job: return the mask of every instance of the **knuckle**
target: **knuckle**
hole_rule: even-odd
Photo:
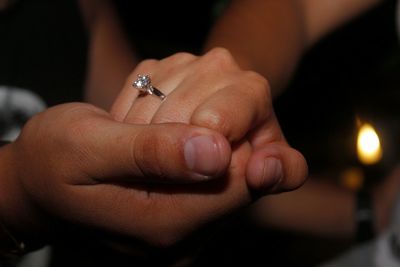
[[[271,97],[271,91],[270,86],[268,80],[261,75],[256,72],[252,71],[245,71],[243,75],[243,78],[250,82],[251,82],[251,87],[256,94],[256,96],[262,99],[270,99]]]
[[[221,47],[216,47],[214,48],[213,48],[205,54],[207,55],[205,56],[209,56],[214,57],[220,59],[226,60],[227,59],[233,59],[233,57],[229,51],[228,49]]]
[[[165,77],[174,77],[178,74],[183,73],[190,63],[196,60],[197,56],[194,55],[186,52],[179,52],[167,58],[163,59],[159,62],[161,62],[160,68]]]
[[[204,55],[204,59],[208,65],[209,62],[211,62],[212,66],[223,69],[234,66],[238,66],[237,65],[234,59],[234,58],[227,48],[217,47],[212,49]]]
[[[190,53],[186,52],[178,52],[171,56],[166,59],[167,60],[171,60],[179,62],[186,62],[191,61],[197,58],[196,56]]]
[[[142,61],[137,65],[136,70],[139,71],[147,71],[151,70],[154,66],[155,65],[159,62],[159,60],[153,59],[147,59]]]
[[[270,88],[267,80],[262,76],[255,72],[250,71],[246,71],[243,75],[241,80],[246,90],[242,90],[242,99],[247,99],[255,109],[261,117],[268,117],[271,113],[270,109],[272,104],[272,97]]]
[[[128,76],[125,81],[125,84],[130,84],[137,79],[137,75],[140,74],[146,74],[154,70],[154,67],[159,61],[155,59],[147,59],[142,61],[136,66],[136,67]]]
[[[165,114],[158,114],[155,116],[153,118],[151,122],[152,123],[158,124],[165,123],[177,123],[182,122],[180,123],[185,123],[188,121],[184,113],[177,111],[171,111]]]
[[[260,84],[258,85],[266,88],[270,88],[269,82],[268,81],[265,77],[258,73],[254,71],[248,70],[249,71],[244,71],[244,75],[249,79],[255,81],[253,82]]]
[[[131,156],[132,160],[145,176],[161,178],[166,177],[162,167],[163,158],[161,156],[159,152],[160,150],[159,148],[163,146],[160,136],[150,131],[141,131],[137,136],[133,136],[131,140]],[[158,164],[153,164],[156,162]]]

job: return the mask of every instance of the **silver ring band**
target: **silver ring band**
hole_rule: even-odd
[[[149,92],[149,94],[153,94],[157,96],[162,100],[164,100],[166,97],[166,95],[161,92],[161,91],[156,88],[152,86],[150,86],[151,90],[151,92]]]

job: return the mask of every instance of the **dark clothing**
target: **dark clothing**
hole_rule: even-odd
[[[75,1],[26,0],[19,2],[10,9],[0,14],[0,85],[15,86],[31,90],[43,98],[49,106],[65,102],[82,100],[82,87],[85,71],[87,41],[82,22]]]

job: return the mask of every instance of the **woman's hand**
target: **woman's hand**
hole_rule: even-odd
[[[121,122],[140,124],[167,124],[173,122],[177,122],[199,126],[215,130],[224,135],[233,145],[239,142],[249,147],[252,151],[249,159],[240,166],[235,167],[245,174],[241,179],[246,179],[249,189],[258,191],[262,193],[270,193],[295,189],[302,184],[306,176],[307,168],[305,161],[302,155],[287,144],[273,110],[269,86],[266,80],[254,72],[241,70],[227,50],[221,48],[217,48],[200,57],[185,53],[179,53],[162,60],[147,60],[142,62],[133,72],[127,80],[126,84],[113,106],[111,112],[115,119]],[[139,96],[139,90],[135,89],[132,84],[140,73],[151,76],[152,85],[168,96],[164,101],[154,95]],[[232,167],[227,175],[232,174]],[[199,166],[193,165],[194,170]],[[212,166],[212,160],[208,164]]]

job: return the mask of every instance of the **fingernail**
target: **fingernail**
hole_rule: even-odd
[[[205,179],[210,178],[210,176],[214,176],[221,172],[223,167],[221,165],[223,161],[222,156],[222,152],[220,148],[215,139],[211,136],[197,136],[191,138],[185,143],[184,148],[184,155],[186,162],[187,167],[192,171],[200,175]]]
[[[266,158],[264,162],[263,173],[263,180],[264,186],[265,188],[269,188],[273,187],[279,183],[283,178],[283,171],[281,161],[276,158],[269,157],[271,158]]]

